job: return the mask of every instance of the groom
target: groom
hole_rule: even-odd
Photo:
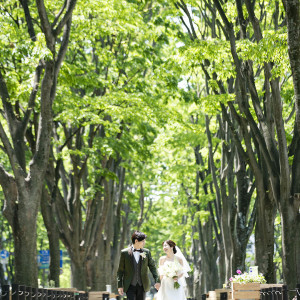
[[[128,248],[122,250],[120,260],[119,266],[117,274],[118,286],[118,291],[121,296],[126,292],[127,298],[129,300],[145,300],[145,292],[149,291],[150,287],[150,281],[148,275],[148,268],[149,268],[154,278],[155,282],[155,288],[158,290],[160,286],[160,282],[155,265],[154,261],[149,250],[144,248],[146,236],[143,232],[135,231],[132,236],[132,245]]]

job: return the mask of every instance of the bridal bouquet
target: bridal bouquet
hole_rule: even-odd
[[[170,278],[176,279],[182,270],[182,266],[177,262],[173,262],[167,261],[165,263],[158,268],[159,274]],[[174,288],[177,289],[181,286],[180,285],[176,280],[174,283]]]

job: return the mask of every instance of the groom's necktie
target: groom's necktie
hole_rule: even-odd
[[[134,249],[134,252],[141,252],[139,253],[144,252],[140,249]]]

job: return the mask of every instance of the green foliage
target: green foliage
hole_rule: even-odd
[[[204,187],[212,185],[212,176],[209,172],[208,147],[205,125],[205,114],[212,116],[210,124],[214,153],[215,165],[219,177],[222,154],[222,145],[229,147],[228,141],[221,140],[219,124],[215,117],[221,113],[221,104],[232,102],[241,117],[245,117],[236,102],[236,71],[232,56],[230,42],[218,23],[212,35],[212,19],[222,20],[218,13],[214,14],[203,2],[194,0],[186,1],[199,38],[191,40],[179,17],[184,17],[183,11],[175,8],[176,1],[100,0],[79,0],[73,15],[69,47],[59,75],[53,110],[55,125],[52,144],[54,160],[62,160],[66,172],[70,177],[77,171],[74,162],[78,162],[78,169],[86,163],[87,173],[85,184],[81,183],[82,221],[86,221],[85,205],[104,187],[96,181],[101,177],[116,182],[120,181],[116,170],[105,168],[103,161],[110,158],[126,169],[125,188],[123,199],[122,216],[126,215],[125,209],[129,210],[129,223],[135,224],[139,222],[141,186],[143,186],[145,199],[144,218],[141,229],[149,235],[147,243],[157,258],[162,254],[162,241],[171,239],[188,252],[194,240],[199,240],[199,232],[193,232],[199,220],[204,224],[212,217],[207,210],[208,203],[214,201],[216,197],[212,188],[205,194]],[[236,1],[231,0],[223,2],[223,8],[229,21],[233,23],[238,56],[243,66],[251,65],[254,71],[258,97],[263,108],[266,94],[263,67],[265,63],[272,63],[272,78],[281,77],[281,94],[287,141],[291,142],[293,137],[294,117],[289,118],[294,106],[294,95],[287,49],[287,31],[284,25],[274,30],[273,19],[276,0],[265,3],[255,2],[255,14],[263,20],[260,25],[263,37],[259,42],[254,42],[253,31],[245,5],[242,11],[247,22],[247,37],[242,40],[237,19]],[[30,41],[26,26],[24,12],[18,0],[0,2],[0,59],[1,71],[5,76],[11,103],[20,106],[20,115],[26,110],[34,73],[40,59],[52,58],[38,24],[34,22],[37,42]],[[49,14],[49,21],[53,22],[64,0],[54,1],[46,0],[45,5]],[[38,245],[42,248],[48,248],[47,233],[40,215],[38,221]],[[10,166],[6,154],[1,149],[0,154],[1,163],[9,170]],[[39,18],[34,2],[29,2],[33,20]],[[259,122],[252,102],[248,102],[254,121]],[[69,269],[64,269],[62,285],[68,284]],[[197,191],[196,175],[204,174]],[[280,245],[275,260],[280,270]],[[11,233],[6,229],[2,233],[5,241]],[[33,112],[40,112],[38,100]],[[30,127],[36,119],[34,113],[30,120]],[[201,155],[202,163],[196,161],[196,155]],[[284,12],[280,1],[279,13]],[[32,154],[28,150],[28,159]],[[281,238],[277,230],[277,239]],[[295,157],[290,157],[290,164]]]

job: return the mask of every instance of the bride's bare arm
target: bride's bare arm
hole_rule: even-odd
[[[159,266],[162,266],[164,262],[164,257],[160,257],[159,262]],[[161,274],[160,276],[160,280],[162,280],[163,276]]]
[[[177,257],[178,260],[182,267],[183,267],[183,260],[179,257]],[[183,272],[177,276],[179,277],[177,278],[181,278],[182,277],[184,273]]]

